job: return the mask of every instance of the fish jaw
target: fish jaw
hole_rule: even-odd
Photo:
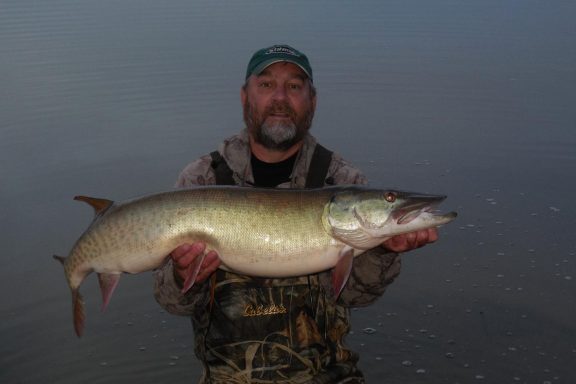
[[[449,223],[457,217],[457,212],[440,213],[436,210],[437,206],[447,197],[440,195],[409,194],[404,197],[405,201],[392,212],[385,223],[378,227],[365,226],[364,229],[373,236],[378,237],[384,237],[388,238],[393,236],[425,229],[437,227]]]
[[[385,228],[370,231],[374,237],[385,237],[385,239],[398,235],[430,228],[434,228],[449,223],[457,217],[457,212],[451,212],[444,214],[439,214],[427,211],[421,211],[411,212],[408,217],[405,215],[398,219],[394,220],[387,224]]]

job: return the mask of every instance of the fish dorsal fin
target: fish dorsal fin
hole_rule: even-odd
[[[76,196],[75,195],[74,200],[86,202],[87,203],[93,207],[96,215],[98,215],[102,213],[108,209],[109,207],[113,205],[113,201],[105,199],[89,197],[85,196]]]

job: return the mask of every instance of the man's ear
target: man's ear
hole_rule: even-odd
[[[241,103],[242,107],[244,107],[246,102],[247,96],[245,88],[246,88],[246,85],[243,85],[241,88],[241,95],[240,93],[241,99]]]

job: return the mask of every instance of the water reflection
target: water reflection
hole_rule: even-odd
[[[193,382],[198,376],[189,322],[162,312],[151,297],[152,279],[145,275],[125,277],[106,314],[100,314],[96,299],[88,303],[91,333],[76,341],[69,323],[69,293],[51,253],[64,253],[92,217],[90,210],[70,199],[80,193],[119,200],[170,188],[181,167],[241,127],[238,93],[247,57],[255,48],[280,41],[292,43],[311,53],[320,97],[314,134],[365,170],[374,184],[449,194],[450,204],[462,213],[457,226],[444,228],[442,242],[404,257],[403,274],[376,305],[353,313],[354,334],[348,340],[361,354],[362,368],[372,383],[386,376],[391,383],[409,382],[573,382],[574,376],[570,363],[576,351],[573,320],[575,261],[573,199],[576,166],[573,107],[576,54],[573,47],[575,6],[571,2],[493,1],[464,4],[449,1],[369,2],[364,6],[320,2],[282,5],[206,2],[20,1],[4,1],[0,7],[0,230],[2,244],[0,378],[1,382]],[[82,288],[86,296],[97,297],[95,281]]]

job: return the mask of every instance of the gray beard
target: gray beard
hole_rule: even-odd
[[[298,134],[298,130],[296,126],[293,122],[283,123],[277,123],[269,124],[264,122],[258,130],[255,136],[255,140],[269,150],[282,151],[289,149],[301,139]]]

